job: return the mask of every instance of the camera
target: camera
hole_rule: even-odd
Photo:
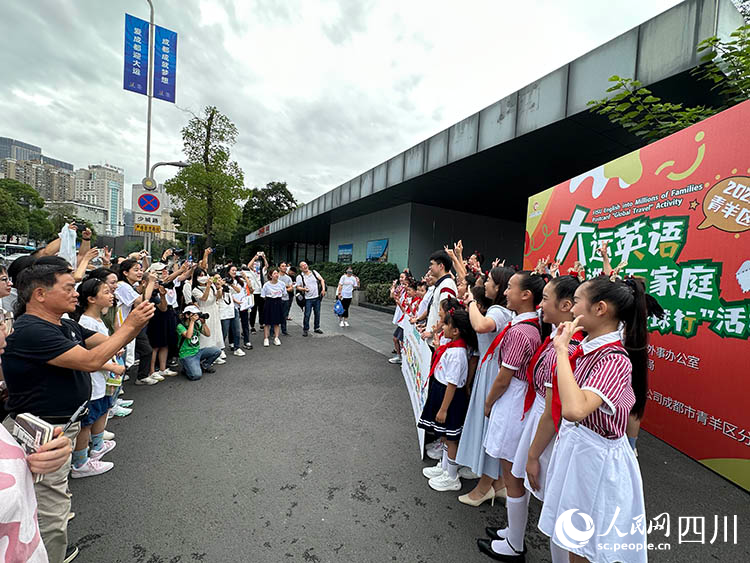
[[[183,313],[183,316],[187,319],[189,319],[192,315],[197,314],[199,320],[208,320],[209,318],[209,313],[191,313],[187,312],[189,313]]]
[[[178,256],[184,253],[184,249],[180,248],[172,248],[172,250],[173,254]]]

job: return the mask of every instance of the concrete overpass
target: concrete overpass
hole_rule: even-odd
[[[389,261],[421,271],[427,254],[444,243],[463,236],[465,247],[481,249],[489,256],[502,256],[520,265],[527,197],[642,146],[644,142],[587,109],[587,101],[605,97],[610,75],[636,78],[663,98],[692,105],[716,103],[709,84],[696,81],[689,72],[701,62],[696,43],[711,35],[727,36],[744,22],[731,0],[686,0],[506,97],[335,188],[246,237],[246,244],[269,246],[275,260],[335,261],[338,244],[353,244],[354,261],[363,260],[367,240],[389,239]]]

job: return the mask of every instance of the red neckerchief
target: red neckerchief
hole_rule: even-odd
[[[491,356],[500,344],[508,330],[512,327],[512,321],[509,321],[502,331],[497,335],[489,347],[485,355],[480,362],[480,366]],[[516,324],[535,324],[539,329],[539,321],[537,317],[524,320]]]
[[[554,362],[552,369],[553,373],[552,388],[552,396],[551,411],[556,430],[559,430],[559,426],[561,418],[561,401],[559,393],[558,380],[556,369],[557,367],[557,362]],[[578,358],[584,356],[583,347],[580,343],[569,357],[571,368],[574,372]],[[619,345],[622,346],[622,342],[620,340],[605,344],[589,352],[594,353],[602,349]]]
[[[452,348],[461,347],[466,348],[466,343],[462,338],[458,338],[458,339],[439,346],[436,351],[433,357],[430,371],[426,380],[424,386],[426,386],[429,379],[433,374],[435,370],[440,359],[447,349]]]
[[[407,313],[409,308],[409,304],[407,304],[408,297],[404,296],[404,298],[400,301],[399,305],[402,311],[402,316],[398,319],[397,324],[401,324],[400,323],[405,317]]]
[[[527,368],[527,373],[528,385],[526,395],[524,401],[524,407],[521,421],[525,415],[525,414],[531,407],[535,398],[534,375],[534,371],[541,355],[550,341],[550,336],[547,336],[535,353],[530,362]]]

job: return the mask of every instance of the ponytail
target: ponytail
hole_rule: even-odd
[[[475,332],[471,325],[469,314],[467,310],[457,302],[445,312],[444,320],[444,324],[452,326],[458,330],[461,337],[470,349],[478,349],[477,337]]]
[[[70,316],[77,322],[79,322],[80,318],[85,312],[89,306],[88,299],[90,297],[96,297],[101,287],[105,282],[100,279],[92,277],[81,283],[78,288],[78,302],[74,311]]]

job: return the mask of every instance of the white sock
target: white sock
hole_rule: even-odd
[[[444,447],[443,449],[441,461],[441,466],[444,471],[448,471],[448,459],[447,448]]]
[[[569,563],[569,552],[563,548],[554,543],[550,537],[550,548],[552,563]]]
[[[491,543],[491,548],[495,553],[500,554],[512,556],[519,555],[508,543],[507,538],[502,540],[493,540]]]
[[[524,539],[528,516],[528,507],[530,496],[528,491],[521,497],[516,498],[508,496],[506,499],[506,503],[508,519],[508,534],[506,537],[510,545],[518,552],[523,551],[524,545]]]
[[[452,479],[456,479],[458,475],[458,473],[459,465],[455,462],[456,461],[449,458],[448,459],[448,468],[447,468],[449,476]],[[446,452],[446,456],[447,458],[447,454]]]

